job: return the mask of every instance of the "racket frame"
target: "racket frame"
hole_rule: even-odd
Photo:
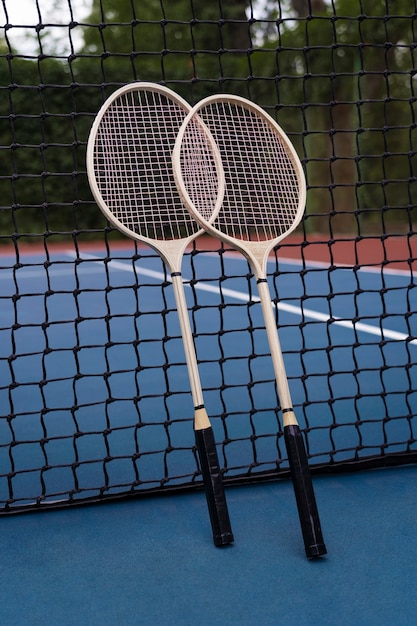
[[[147,82],[138,82],[125,85],[115,91],[104,103],[95,117],[88,139],[86,156],[88,180],[95,200],[108,222],[121,232],[130,238],[147,244],[161,256],[170,273],[179,320],[194,407],[194,431],[209,512],[213,535],[213,540],[216,546],[228,545],[234,541],[223,485],[223,479],[219,463],[213,430],[205,408],[194,342],[191,329],[181,270],[183,256],[187,247],[204,231],[200,228],[186,237],[175,239],[153,239],[130,229],[114,215],[105,202],[98,183],[94,165],[96,140],[103,118],[111,106],[120,98],[131,92],[145,91],[159,94],[175,103],[184,110],[184,118],[191,109],[190,105],[182,98],[167,87]]]
[[[242,97],[234,95],[212,95],[203,99],[192,108],[186,117],[178,133],[172,156],[174,176],[180,196],[184,204],[198,223],[204,230],[242,253],[256,270],[255,276],[265,277],[266,273],[266,264],[270,253],[277,244],[297,228],[304,214],[306,199],[306,182],[303,168],[297,153],[288,137],[279,124],[258,105]],[[222,158],[218,147],[214,139],[213,153],[218,181],[218,197],[208,220],[204,217],[195,205],[187,190],[181,167],[181,147],[185,133],[189,124],[197,119],[200,130],[210,133],[211,140],[205,141],[211,147],[213,143],[213,138],[207,125],[198,115],[199,110],[216,102],[225,102],[243,107],[261,117],[274,133],[279,136],[293,165],[296,172],[299,189],[299,200],[296,216],[290,228],[280,235],[272,240],[252,241],[232,237],[216,228],[214,223],[220,212],[225,192],[226,184]]]
[[[186,117],[178,133],[173,152],[173,164],[174,176],[179,193],[185,205],[202,228],[207,232],[243,254],[249,263],[256,279],[271,355],[282,413],[284,435],[306,555],[309,559],[324,555],[327,551],[325,546],[303,437],[293,409],[288,382],[267,279],[267,263],[269,255],[273,248],[293,231],[301,221],[305,209],[306,195],[306,182],[301,162],[291,142],[281,127],[260,107],[254,103],[239,96],[212,95],[202,100],[193,107]],[[208,220],[197,208],[187,189],[182,170],[181,146],[189,124],[198,123],[204,133],[204,128],[211,132],[210,126],[201,114],[203,109],[217,103],[228,103],[242,107],[260,117],[280,139],[297,175],[299,195],[297,208],[293,223],[286,231],[271,240],[253,241],[236,238],[216,228],[215,223],[221,209],[217,201]],[[224,189],[226,185],[224,167],[216,164],[219,188],[219,196],[223,199]]]

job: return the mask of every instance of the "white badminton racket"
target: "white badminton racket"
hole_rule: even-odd
[[[173,176],[171,156],[177,134],[191,106],[169,89],[150,83],[134,83],[118,89],[106,101],[95,118],[89,137],[87,149],[87,170],[90,186],[97,204],[109,222],[127,236],[146,243],[159,253],[170,271],[177,306],[194,407],[194,429],[215,544],[219,546],[231,543],[233,539],[213,431],[205,408],[181,273],[182,258],[186,248],[202,231],[185,208],[178,193]]]
[[[305,179],[300,161],[290,141],[275,121],[258,106],[240,97],[217,95],[204,99],[189,112],[179,131],[173,154],[174,175],[180,195],[191,214],[206,231],[243,253],[249,262],[257,282],[275,374],[283,419],[284,434],[306,553],[309,559],[326,553],[303,437],[294,413],[267,280],[266,267],[268,256],[274,246],[295,229],[304,212],[306,192]],[[217,179],[217,198],[207,191],[213,188],[213,179]],[[213,149],[212,138],[216,145]]]

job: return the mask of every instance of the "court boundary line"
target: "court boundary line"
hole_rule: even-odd
[[[381,340],[390,339],[396,341],[402,341],[413,345],[417,345],[417,340],[404,333],[384,328],[381,328],[368,324],[331,316],[307,308],[303,308],[283,302],[280,302],[274,305],[279,310],[301,317],[332,324],[346,328],[354,332],[363,332],[372,335],[379,336]],[[193,288],[202,291],[225,295],[233,299],[245,302],[260,302],[259,297],[254,295],[251,297],[247,294],[224,287],[220,288],[202,283],[194,282]],[[137,274],[151,277],[161,281],[170,281],[170,276],[159,271],[142,268],[116,260],[112,260],[107,263],[116,269],[123,271],[130,271],[134,270]],[[84,252],[85,260],[104,261],[104,259]],[[184,276],[184,286],[190,288],[189,280]],[[74,256],[71,251],[67,251],[68,256]]]
[[[337,263],[332,265],[323,261],[313,260],[304,260],[288,257],[281,257],[278,253],[277,255],[278,263],[289,265],[295,265],[300,267],[325,269],[332,270],[337,269],[354,270],[356,266],[351,264]],[[356,271],[360,272],[379,273],[377,274],[384,273],[391,275],[406,276],[413,276],[413,269],[405,270],[397,268],[390,268],[376,264],[375,266],[369,265],[365,265],[357,266]],[[232,251],[227,251],[222,254],[235,258],[237,260],[247,261],[241,254]],[[201,253],[213,256],[218,256],[218,253],[209,251]],[[268,260],[268,264],[276,264],[276,260],[272,258]]]

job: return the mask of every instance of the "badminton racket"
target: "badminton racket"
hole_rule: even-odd
[[[282,414],[284,435],[307,558],[320,556],[326,553],[303,437],[294,412],[267,280],[266,268],[269,252],[296,227],[304,212],[306,189],[305,179],[300,161],[290,141],[275,121],[258,106],[245,99],[234,96],[215,95],[204,99],[193,108],[185,119],[178,134],[173,153],[174,174],[180,196],[194,218],[205,230],[245,255],[256,279],[272,358]],[[206,191],[213,186],[213,179],[217,179],[218,193],[216,199]],[[212,138],[217,146],[213,150]]]
[[[233,542],[233,538],[213,431],[205,408],[181,273],[182,259],[186,248],[202,231],[183,205],[174,181],[171,157],[176,136],[191,107],[183,99],[167,88],[150,83],[133,83],[116,90],[104,103],[93,123],[87,144],[87,172],[90,186],[97,204],[109,222],[128,237],[146,243],[159,253],[170,273],[178,312],[194,408],[194,423],[195,437],[205,489],[215,545],[220,546]]]

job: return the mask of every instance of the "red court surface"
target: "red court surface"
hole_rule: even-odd
[[[395,235],[358,237],[352,236],[345,236],[331,240],[324,240],[323,235],[315,234],[306,236],[295,234],[284,239],[278,246],[278,257],[295,260],[301,263],[318,263],[333,266],[339,266],[343,265],[355,268],[365,267],[384,267],[385,269],[408,270],[417,268],[417,235]],[[68,237],[66,241],[55,243],[52,238],[46,246],[37,242],[37,237],[30,242],[18,240],[17,245],[20,254],[40,254],[45,250],[45,254],[76,247],[82,255],[83,251],[105,250],[105,244],[101,241],[91,241]],[[194,244],[197,250],[216,250],[221,246],[220,242],[207,235],[203,235],[196,240]],[[134,243],[129,240],[112,239],[108,244],[111,251],[134,249]],[[12,245],[5,245],[0,247],[0,257],[16,254],[16,248]],[[136,242],[137,247],[149,248],[144,244]]]

